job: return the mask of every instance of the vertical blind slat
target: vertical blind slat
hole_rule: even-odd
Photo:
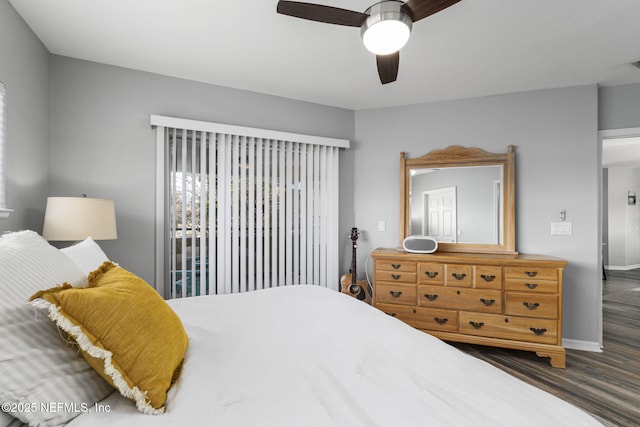
[[[271,186],[271,169],[273,166],[271,158],[272,151],[271,148],[271,144],[269,140],[262,140],[265,147],[264,156],[264,209],[264,237],[263,241],[264,257],[261,263],[263,266],[263,287],[267,288],[271,287],[271,270],[270,266],[271,262],[271,250],[270,243],[272,234],[271,231]]]
[[[294,148],[292,165],[293,169],[292,183],[291,183],[293,199],[293,228],[293,245],[292,249],[293,261],[292,269],[293,283],[300,283],[300,276],[299,272],[300,268],[300,260],[299,255],[300,249],[299,245],[300,239],[300,210],[299,206],[300,198],[300,188],[299,165],[300,154],[299,153],[299,144],[294,142],[293,146]]]
[[[185,233],[186,223],[186,176],[185,172],[187,169],[187,157],[186,153],[187,149],[187,129],[182,129],[180,152],[181,163],[180,190],[182,194],[181,213],[181,226],[182,226],[180,239],[181,253],[181,275],[182,285],[180,291],[180,296],[185,298],[185,285],[187,280],[186,273],[187,266],[186,259],[186,237]]]
[[[284,281],[285,285],[289,285],[293,283],[292,271],[293,261],[293,188],[294,183],[292,178],[293,172],[293,142],[286,142],[287,148],[285,154],[285,175],[284,179],[285,201],[285,228],[283,233],[285,240],[285,258],[283,264],[284,265],[285,277]]]
[[[307,151],[307,230],[306,234],[307,246],[307,283],[314,283],[314,258],[313,241],[314,233],[313,229],[314,225],[314,213],[313,206],[315,194],[314,181],[314,152],[315,148],[312,146],[308,146]]]
[[[261,138],[257,138],[256,141],[256,223],[256,282],[255,289],[264,289],[263,270],[263,258],[264,260],[263,243],[264,236],[263,229],[263,206],[265,205],[263,183],[263,142]]]
[[[285,160],[286,156],[286,142],[280,141],[278,168],[278,202],[279,200],[278,209],[278,273],[277,286],[285,285],[286,283],[285,269],[286,255],[286,239],[287,235],[286,224],[286,213],[285,211],[287,202],[286,197],[286,164]]]
[[[310,283],[307,279],[307,180],[307,146],[304,144],[300,144],[300,159],[299,163],[300,171],[300,223],[299,227],[300,233],[299,248],[300,270],[300,283]]]
[[[171,296],[175,298],[176,296],[177,266],[177,257],[176,224],[177,226],[176,203],[177,155],[177,150],[176,129],[170,129],[171,147],[170,176],[171,177],[170,182],[171,199],[170,206],[170,238],[171,258],[170,263],[171,267]]]
[[[207,186],[207,133],[201,130],[200,134],[199,157],[200,163],[199,172],[200,170],[199,179],[200,183],[199,194],[199,219],[200,241],[199,262],[200,294],[203,295],[208,294],[207,262],[208,245],[207,238],[209,228],[207,222],[208,191]]]
[[[232,173],[231,175],[232,179],[231,183],[232,201],[231,205],[232,207],[230,219],[231,221],[231,245],[230,249],[231,253],[232,267],[231,273],[232,293],[239,293],[239,275],[238,277],[240,256],[239,251],[239,233],[240,229],[239,216],[239,156],[239,152],[238,135],[232,136]]]
[[[329,167],[327,169],[327,181],[329,182],[327,194],[327,204],[328,208],[327,217],[327,236],[339,236],[338,216],[331,213],[338,212],[338,201],[336,197],[330,197],[331,194],[338,194],[339,190],[338,182],[337,178],[338,174],[337,165],[338,167],[338,151],[333,147],[327,147]],[[335,253],[339,250],[337,237],[333,239],[329,238],[327,241],[327,272],[339,270],[338,258],[329,255]],[[327,286],[330,286],[328,278],[327,280]]]
[[[326,195],[327,185],[327,178],[326,171],[327,167],[326,150],[327,147],[320,147],[320,192],[320,207],[319,211],[320,217],[319,222],[320,224],[319,229],[321,230],[320,235],[320,243],[319,247],[320,257],[320,278],[319,283],[322,287],[327,285],[326,269],[327,261],[326,245],[327,227],[327,199]]]
[[[217,135],[211,132],[209,135],[208,149],[209,157],[208,182],[209,197],[208,200],[208,231],[209,250],[207,274],[207,278],[209,285],[209,294],[216,294],[217,272],[216,238],[217,234],[218,226],[216,219],[218,215],[216,203],[217,199],[217,187],[216,183],[217,169]]]
[[[197,131],[191,131],[191,143],[189,147],[189,150],[191,154],[191,165],[189,173],[191,180],[189,195],[189,199],[191,212],[191,259],[188,267],[190,267],[190,279],[187,283],[191,285],[191,292],[189,292],[189,287],[187,287],[187,295],[194,295],[199,291],[198,287],[196,261],[197,254],[196,235],[196,231],[198,227],[198,218],[196,214],[196,178],[198,173],[197,154],[197,146],[196,141],[197,135]]]
[[[218,255],[217,259],[218,275],[217,281],[218,293],[230,293],[230,280],[228,263],[230,263],[230,257],[226,256],[230,248],[231,229],[229,223],[230,210],[231,208],[226,190],[229,172],[227,166],[231,156],[227,154],[230,135],[219,135],[220,139],[218,145],[219,154],[218,159],[218,166],[219,170],[217,175],[218,183],[218,210],[219,214],[218,221]]]
[[[275,232],[278,226],[278,210],[279,196],[277,184],[278,182],[277,177],[279,166],[279,142],[273,140],[271,141],[273,152],[272,152],[271,175],[270,190],[272,199],[271,204],[271,229],[272,233],[270,237],[271,245],[271,279],[270,287],[278,286],[278,234]]]
[[[237,244],[239,248],[239,269],[238,274],[239,292],[247,292],[247,202],[247,150],[246,137],[243,136],[239,138],[239,174],[238,196],[239,198],[239,238]]]
[[[313,204],[313,264],[314,268],[313,283],[320,284],[320,250],[319,246],[320,236],[320,193],[320,176],[319,172],[320,166],[320,147],[315,146],[314,149],[313,194],[314,199]]]
[[[248,264],[247,269],[247,291],[255,290],[255,258],[256,254],[255,235],[255,215],[256,209],[255,186],[255,142],[254,138],[248,138],[247,151],[247,169],[248,179],[247,210],[247,243]]]

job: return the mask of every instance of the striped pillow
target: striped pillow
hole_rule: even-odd
[[[7,414],[32,425],[50,426],[65,423],[108,395],[113,389],[90,367],[74,347],[67,345],[57,329],[46,317],[28,305],[27,300],[35,292],[67,282],[75,286],[84,286],[87,280],[80,270],[62,253],[33,231],[21,231],[0,236],[0,330],[0,400],[9,410]]]

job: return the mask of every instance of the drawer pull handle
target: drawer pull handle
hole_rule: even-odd
[[[529,329],[534,333],[539,336],[545,334],[543,333],[547,332],[547,329],[543,328],[533,328],[533,327]]]
[[[424,294],[425,298],[430,301],[434,301],[438,298],[438,294]]]
[[[447,323],[448,322],[448,318],[444,318],[434,317],[434,321],[436,321],[439,325],[443,325]]]
[[[533,310],[539,307],[540,304],[538,303],[534,303],[525,302],[521,303],[528,309],[531,310]]]
[[[495,303],[495,299],[489,299],[481,298],[480,301],[481,302],[486,306],[490,306],[494,304]]]
[[[494,275],[486,275],[482,274],[480,277],[487,282],[492,282],[497,277]]]
[[[425,275],[432,279],[433,279],[438,276],[438,272],[425,271]]]
[[[401,266],[401,264],[391,264],[392,268],[395,269],[399,269]]]
[[[457,280],[462,280],[466,277],[466,273],[452,273],[451,275]]]
[[[385,313],[392,317],[396,317],[398,315],[395,313],[387,313],[389,312]]]
[[[401,291],[389,291],[390,295],[394,298],[398,298],[402,293]]]
[[[530,277],[534,277],[539,273],[536,271],[525,271],[525,274]]]
[[[484,326],[484,323],[482,322],[477,322],[471,321],[468,323],[476,329],[479,329]]]
[[[395,280],[396,280],[400,279],[401,275],[397,274],[392,274],[391,277]]]
[[[529,288],[530,289],[534,289],[539,285],[536,283],[525,283],[525,286]]]

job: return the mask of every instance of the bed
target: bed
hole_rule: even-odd
[[[62,421],[70,426],[162,426],[205,425],[230,426],[573,426],[597,426],[602,425],[581,410],[504,372],[349,296],[319,286],[297,285],[232,295],[202,296],[167,301],[168,305],[181,321],[189,339],[179,376],[168,391],[162,415],[148,415],[139,411],[131,400],[110,389],[107,396],[78,410]],[[1,259],[6,256],[0,239],[0,260],[4,281],[11,277]],[[45,418],[43,422],[34,420],[33,425],[57,425],[58,421]],[[3,423],[20,423],[6,415],[23,416],[5,411]],[[0,374],[6,360],[0,351]]]

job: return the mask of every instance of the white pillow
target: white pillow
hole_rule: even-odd
[[[51,288],[66,281],[74,286],[83,286],[87,284],[86,276],[61,252],[33,231],[21,231],[0,236],[0,402],[9,406],[9,415],[31,425],[49,426],[62,424],[79,415],[83,406],[91,406],[114,390],[94,371],[73,346],[68,345],[52,322],[27,303],[28,298],[39,290]],[[52,407],[52,411],[47,411],[46,404],[61,403],[67,407]]]
[[[100,267],[104,262],[109,260],[98,244],[89,236],[83,241],[66,248],[59,249],[87,276],[93,271]]]

